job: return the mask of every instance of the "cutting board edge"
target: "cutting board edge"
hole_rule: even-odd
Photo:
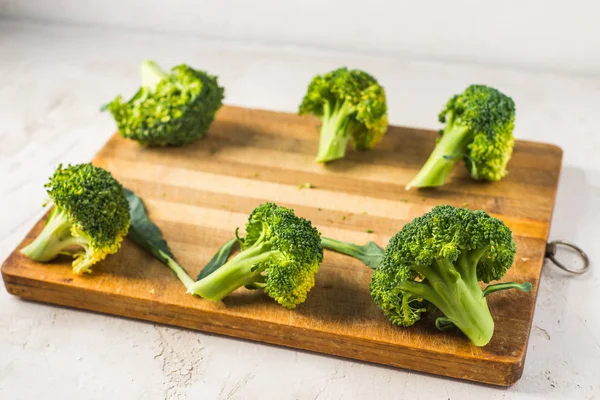
[[[399,362],[391,359],[382,362],[381,353],[364,352],[365,346],[370,341],[360,338],[351,338],[352,343],[345,342],[343,346],[332,346],[325,343],[341,339],[332,333],[321,332],[317,335],[312,331],[261,321],[254,326],[265,325],[262,331],[253,331],[257,328],[240,330],[227,329],[228,322],[235,324],[238,317],[218,315],[222,323],[207,323],[211,318],[211,312],[197,312],[197,320],[181,318],[184,313],[192,315],[184,306],[170,305],[146,299],[137,299],[130,304],[122,303],[124,308],[114,311],[114,298],[125,300],[133,298],[115,293],[99,292],[90,292],[80,288],[22,276],[17,273],[18,268],[13,252],[2,265],[1,270],[3,281],[8,293],[21,299],[62,306],[79,310],[111,315],[184,328],[206,333],[222,335],[235,339],[241,339],[337,357],[423,373],[505,387],[511,386],[522,377],[526,351],[510,360],[465,360],[472,368],[472,363],[477,361],[482,368],[480,373],[475,373],[469,368],[455,368],[457,356],[418,349],[419,354],[414,354],[415,349],[377,343],[374,352],[380,351],[385,347],[390,347],[384,351],[390,355],[395,349],[397,355],[399,350],[404,353]],[[276,325],[279,336],[273,336],[266,333],[273,330],[268,325]],[[84,306],[80,299],[83,294],[87,297]],[[154,311],[144,314],[143,307]],[[469,374],[457,372],[471,370]],[[110,308],[101,304],[111,304]],[[433,368],[423,368],[424,364]],[[330,351],[335,347],[338,351]],[[299,346],[293,343],[303,343]],[[424,357],[426,353],[431,357]]]

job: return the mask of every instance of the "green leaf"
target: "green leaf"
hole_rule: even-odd
[[[364,245],[357,245],[352,243],[344,242],[325,237],[321,237],[321,241],[323,248],[331,250],[357,259],[361,261],[370,268],[375,269],[378,267],[384,255],[385,250],[374,242],[370,241]]]
[[[225,264],[232,250],[234,244],[238,242],[237,237],[228,241],[222,246],[218,250],[212,258],[200,272],[196,280],[200,280],[209,275]]]
[[[187,274],[183,268],[175,261],[174,256],[163,237],[159,228],[151,221],[147,215],[145,207],[141,199],[128,189],[124,188],[125,194],[130,206],[130,211],[131,219],[128,237],[157,258],[171,268],[178,278],[188,290],[194,282]]]
[[[146,209],[140,197],[136,195],[128,189],[124,188],[125,194],[130,206],[131,222],[128,236],[133,240],[160,260],[166,263],[167,261],[165,255],[173,259],[175,258],[168,245],[164,239],[160,230],[147,216]]]
[[[435,324],[437,329],[441,331],[446,331],[452,329],[456,327],[454,323],[449,319],[445,317],[440,317],[436,319]]]

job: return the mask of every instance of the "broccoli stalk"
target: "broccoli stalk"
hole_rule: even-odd
[[[21,249],[21,253],[37,261],[48,262],[60,255],[74,256],[73,273],[91,272],[91,266],[119,250],[123,237],[127,234],[130,224],[129,208],[122,187],[107,170],[87,164],[81,164],[64,168],[60,164],[47,185],[48,194],[54,205],[49,215],[45,226],[36,238],[28,245]]]
[[[514,143],[513,133],[515,113],[515,106],[512,99],[495,89],[481,85],[471,85],[461,94],[451,98],[439,115],[439,121],[446,124],[436,146],[428,159],[419,172],[407,186],[407,190],[413,187],[433,187],[443,185],[456,162],[460,159],[464,159],[465,165],[473,178],[477,180],[497,181],[503,178],[507,173],[506,166],[512,155]]]
[[[503,282],[500,283],[489,285],[483,290],[484,297],[487,297],[489,294],[504,290],[515,289],[525,292],[531,291],[532,287],[531,283],[527,282],[523,283],[511,282]]]
[[[489,245],[481,248],[461,253],[456,263],[444,258],[435,259],[436,269],[423,266],[414,267],[413,270],[420,274],[424,279],[419,282],[412,281],[399,284],[397,288],[403,291],[403,297],[425,300],[436,306],[445,316],[436,321],[436,326],[442,330],[448,329],[450,323],[457,327],[477,346],[484,346],[490,341],[494,331],[494,322],[488,307],[486,299],[488,294],[501,290],[516,289],[526,292],[532,289],[530,283],[521,284],[513,282],[502,283],[488,286],[485,290],[481,290],[477,276],[476,267],[481,260],[489,251]]]
[[[499,283],[482,290],[479,281],[487,283],[501,278],[512,264],[516,250],[511,231],[499,220],[491,217],[483,211],[474,211],[446,206],[437,206],[430,212],[406,225],[390,241],[380,264],[373,274],[370,289],[373,299],[393,324],[407,327],[415,324],[423,313],[438,309],[445,315],[436,321],[436,326],[442,331],[456,325],[476,346],[484,346],[491,340],[494,330],[494,322],[488,307],[486,296],[499,290],[516,289],[528,292],[532,286],[528,283]]]
[[[278,250],[272,250],[270,244],[265,241],[265,237],[263,234],[260,239],[250,247],[237,255],[208,276],[194,283],[188,290],[189,293],[195,294],[212,301],[219,301],[226,297],[230,293],[243,286],[249,286],[257,289],[266,287],[264,272],[269,267],[269,261],[284,257]]]
[[[494,327],[494,322],[488,307],[487,302],[478,282],[476,271],[476,267],[481,257],[485,255],[489,248],[486,246],[471,252],[462,252],[456,264],[445,258],[435,258],[435,268],[420,265],[412,269],[424,278],[421,282],[409,281],[399,284],[397,288],[403,291],[403,296],[426,300],[435,306],[477,346],[482,346],[488,343],[493,335]]]
[[[345,157],[347,145],[351,142],[356,150],[370,150],[380,142],[386,131],[388,123],[385,91],[375,78],[363,71],[340,68],[321,76],[315,76],[311,82],[299,108],[299,115],[311,114],[320,118],[322,123],[321,127],[319,147],[315,162],[324,163]]]
[[[21,253],[31,258],[41,262],[51,261],[59,254],[65,254],[72,246],[81,246],[86,243],[84,239],[71,236],[71,232],[72,224],[66,211],[53,207],[48,216],[45,227],[33,241],[21,250]]]
[[[376,269],[384,255],[384,249],[379,246],[375,243],[371,241],[364,245],[358,245],[321,236],[321,244],[323,248],[358,259],[371,269]],[[220,268],[226,263],[231,251],[233,244],[239,241],[235,238],[225,243],[215,254],[211,260],[202,270],[198,276],[197,281],[213,273]],[[253,283],[246,285],[254,288],[261,283],[259,281],[257,284]]]
[[[159,83],[164,79],[168,79],[169,75],[154,61],[150,60],[146,60],[141,64],[140,69],[140,73],[142,84],[142,86],[147,88],[151,90],[155,90]]]
[[[189,291],[193,284],[194,284],[194,280],[188,275],[184,268],[177,263],[173,257],[161,251],[160,255],[164,263],[172,270],[183,285]]]
[[[384,255],[384,249],[375,243],[371,241],[364,245],[358,245],[325,237],[321,237],[321,241],[323,248],[355,258],[363,262],[367,266],[372,269],[376,269],[379,265]]]
[[[460,159],[465,150],[467,144],[472,140],[472,136],[469,130],[461,126],[454,126],[449,122],[442,135],[430,156],[419,172],[407,186],[407,191],[412,187],[433,187],[443,185],[451,172],[458,159]]]
[[[328,101],[323,106],[322,124],[320,132],[320,137],[318,153],[315,161],[321,163],[343,158],[345,155],[347,146],[351,136],[349,129],[352,123],[350,119],[354,109],[348,101],[339,102],[332,106]]]

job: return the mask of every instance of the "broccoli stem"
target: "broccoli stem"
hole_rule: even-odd
[[[456,327],[448,318],[444,317],[439,317],[438,319],[437,317],[435,324],[437,329],[441,331],[446,331],[452,329]]]
[[[160,81],[168,77],[168,74],[163,70],[160,67],[157,63],[151,60],[145,60],[141,65],[140,69],[140,73],[142,81],[142,85],[151,89],[154,90]]]
[[[35,240],[25,247],[21,249],[21,253],[36,261],[43,262],[47,262],[55,258],[60,254],[73,254],[66,251],[74,247],[84,247],[84,239],[71,237],[71,223],[68,214],[64,211],[55,206],[50,213],[45,226]]]
[[[329,102],[325,102],[323,110],[322,123],[320,134],[320,139],[318,153],[315,161],[319,163],[324,163],[345,157],[346,149],[350,136],[347,131],[350,120],[350,114],[354,111],[349,102],[336,103],[332,110]]]
[[[158,248],[158,254],[162,257],[164,262],[168,265],[178,278],[188,291],[195,282],[187,273],[174,259],[164,252]]]
[[[413,268],[425,278],[420,282],[405,282],[400,285],[401,289],[434,304],[446,317],[438,324],[444,328],[448,328],[451,322],[457,327],[477,346],[484,346],[490,341],[494,331],[494,322],[488,307],[485,296],[479,285],[476,274],[473,267],[486,252],[482,250],[476,250],[466,256],[459,258],[456,268],[452,262],[446,259],[439,259],[435,261],[439,268],[433,268],[420,266]]]
[[[370,268],[375,269],[378,267],[384,255],[384,249],[379,246],[375,243],[371,241],[363,245],[357,245],[352,243],[344,242],[321,236],[321,244],[323,248],[343,254],[357,259],[361,261]]]
[[[271,251],[268,246],[258,241],[255,245],[243,251],[206,277],[192,284],[188,289],[188,293],[192,293],[200,296],[208,300],[218,302],[235,290],[243,286],[253,286],[254,282],[259,285],[264,282],[263,278],[261,274],[267,266],[266,261],[273,257],[275,251]]]
[[[449,123],[443,133],[432,153],[419,172],[407,186],[407,190],[413,187],[431,187],[440,186],[444,184],[453,167],[457,161],[465,153],[467,145],[471,136],[467,128],[460,126],[455,126]]]
[[[489,285],[482,291],[485,298],[490,294],[499,291],[511,289],[515,289],[520,290],[524,292],[529,292],[532,288],[531,283],[527,282],[523,283],[509,282],[500,283]]]
[[[483,291],[483,296],[486,297],[490,294],[495,292],[504,290],[515,289],[520,290],[524,292],[528,292],[532,289],[532,285],[528,282],[520,284],[515,282],[507,282],[503,283],[493,284],[486,287]],[[438,317],[435,323],[438,330],[445,331],[456,327],[453,322],[449,319],[445,317]]]
[[[324,248],[343,254],[356,258],[362,254],[360,247],[348,242],[344,242],[321,236],[321,243]]]
[[[448,320],[455,324],[476,346],[484,346],[489,343],[494,331],[494,322],[488,307],[487,302],[481,290],[472,290],[464,281],[460,280],[457,283],[452,297],[448,297],[444,303],[436,305],[444,314]]]
[[[247,285],[245,285],[246,288],[250,290],[254,290],[265,289],[266,285],[267,285],[266,281],[266,277],[263,275],[257,275],[254,281]]]

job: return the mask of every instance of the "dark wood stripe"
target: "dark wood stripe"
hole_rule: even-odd
[[[176,157],[197,157],[201,155],[209,156],[218,152],[222,148],[238,147],[280,151],[286,153],[310,156],[311,162],[316,152],[316,142],[290,137],[261,134],[257,132],[241,130],[223,132],[217,128],[213,133],[202,140],[185,147],[168,149]],[[345,158],[329,165],[333,171],[348,171],[357,166],[366,166],[373,165],[405,170],[410,173],[411,177],[415,175],[426,160],[435,145],[434,139],[431,147],[423,154],[419,154],[413,146],[418,146],[422,149],[423,137],[416,137],[412,139],[406,138],[406,142],[396,147],[387,144],[385,140],[375,149],[361,152],[349,151]],[[522,143],[518,143],[509,165],[509,175],[503,179],[507,182],[519,182],[524,173],[531,178],[531,184],[544,187],[553,186],[555,182],[553,171],[560,167],[553,157],[548,157],[548,152],[539,155],[532,153],[530,148]],[[453,170],[452,177],[467,177],[468,174],[460,161]],[[107,151],[115,146],[111,141],[108,146]],[[404,187],[408,182],[399,182],[400,186]],[[156,152],[163,149],[144,149]]]
[[[189,154],[181,155],[177,154],[167,158],[160,152],[153,149],[145,149],[141,156],[139,151],[131,151],[130,146],[120,146],[122,139],[117,138],[115,144],[109,146],[99,153],[99,157],[120,159],[130,161],[138,161],[142,155],[145,162],[159,163],[168,166],[244,178],[259,181],[296,185],[309,182],[318,188],[344,193],[354,194],[415,204],[438,205],[443,198],[443,203],[458,206],[465,205],[474,209],[481,209],[492,213],[512,215],[526,215],[532,220],[542,220],[551,210],[552,188],[540,189],[536,194],[530,193],[528,203],[522,203],[522,191],[506,181],[491,183],[475,182],[465,174],[454,179],[460,183],[459,189],[450,184],[441,188],[406,191],[403,185],[385,183],[353,178],[351,172],[343,173],[343,167],[331,166],[331,171],[340,174],[339,179],[333,179],[327,174],[291,170],[275,165],[269,168],[249,164],[228,161],[212,160],[210,154],[197,155]],[[493,189],[499,194],[492,196],[488,192]]]

